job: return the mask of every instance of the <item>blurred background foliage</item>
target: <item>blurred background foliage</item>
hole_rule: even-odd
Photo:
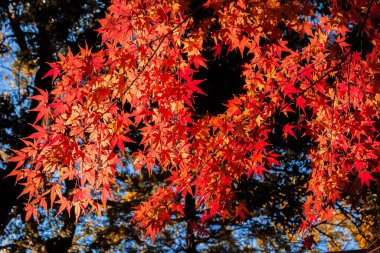
[[[40,78],[50,69],[46,63],[57,60],[58,53],[66,53],[69,47],[74,53],[87,43],[95,50],[100,46],[100,38],[95,30],[99,24],[95,21],[104,16],[110,0],[0,0],[0,178],[4,178],[12,169],[12,165],[3,162],[11,153],[10,149],[18,149],[23,146],[19,138],[30,135],[32,130],[29,124],[34,122],[35,114],[27,110],[35,105],[28,98],[39,88],[51,91],[51,80]],[[11,252],[176,252],[185,251],[186,242],[185,219],[173,219],[173,223],[159,236],[154,244],[137,231],[131,221],[133,208],[148,197],[150,192],[159,185],[164,184],[165,174],[157,170],[150,178],[146,171],[134,172],[126,156],[124,166],[119,168],[118,188],[114,190],[116,197],[100,217],[94,214],[81,218],[76,225],[72,217],[65,214],[54,217],[50,212],[39,221],[24,222],[23,198],[17,198],[21,191],[12,178],[1,179],[0,187],[0,251]],[[204,231],[196,235],[197,250],[204,252],[303,252],[301,240],[297,233],[302,218],[302,204],[307,193],[307,183],[311,167],[307,152],[310,141],[301,136],[286,142],[275,128],[270,138],[278,151],[283,154],[282,165],[271,169],[263,178],[250,176],[234,184],[238,200],[247,203],[249,216],[244,223],[219,218],[204,226]],[[379,188],[361,188],[359,182],[353,181],[347,190],[344,200],[338,203],[339,213],[331,224],[321,224],[313,227],[314,238],[317,244],[312,251],[349,249],[355,247],[366,248],[380,236]],[[208,71],[197,73],[199,79],[207,79],[201,88],[210,96],[197,98],[196,109],[200,114],[209,113],[215,114],[223,111],[225,101],[242,91],[241,64],[243,60],[239,53],[231,53],[218,60],[213,60],[212,52],[203,56],[208,60]],[[328,1],[319,1],[319,12],[328,14]],[[293,40],[294,46],[301,47],[306,42],[294,36]],[[288,119],[277,117],[278,126]],[[293,120],[297,120],[298,114],[290,114]],[[129,151],[136,150],[137,146],[130,146]]]

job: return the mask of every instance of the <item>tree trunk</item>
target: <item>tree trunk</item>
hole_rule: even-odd
[[[185,200],[185,211],[184,209],[185,214],[185,218],[187,222],[186,226],[186,252],[191,253],[196,252],[195,232],[192,225],[195,223],[196,217],[195,200],[193,196],[187,192]],[[192,187],[192,191],[194,192],[195,191],[194,187]]]
[[[23,189],[19,184],[15,185],[15,177],[8,177],[1,181],[0,187],[0,191],[3,197],[0,198],[1,207],[0,210],[0,232],[4,229],[10,219],[9,214],[11,210],[14,206],[18,206],[22,202],[24,202],[23,199],[17,199]],[[45,38],[49,38],[49,36],[42,27],[39,27],[39,35],[41,46],[39,52],[39,57],[38,64],[39,68],[36,74],[35,81],[35,87],[50,91],[52,86],[51,80],[50,78],[42,79],[43,75],[49,70],[49,66],[46,63],[54,60],[50,42]],[[31,135],[35,130],[29,123],[33,123],[37,115],[38,112],[30,111],[27,116],[24,124],[20,124],[19,133],[20,137],[25,137]],[[2,179],[12,171],[16,163],[7,164],[6,170],[0,172],[0,178]],[[13,144],[12,148],[17,149],[22,148],[23,144],[21,141]],[[36,100],[31,100],[31,108],[36,107],[38,103]],[[37,94],[36,90],[35,88],[33,95]],[[18,35],[18,37],[22,37],[22,35]]]

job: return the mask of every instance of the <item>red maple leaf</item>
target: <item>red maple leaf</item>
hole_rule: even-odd
[[[60,64],[56,63],[47,63],[51,68],[42,78],[42,79],[46,78],[50,76],[52,76],[52,81],[54,81],[60,73],[61,72],[61,68]]]
[[[292,135],[296,140],[297,138],[297,137],[294,133],[292,129],[296,127],[294,126],[289,125],[291,124],[286,124],[283,128],[283,136],[285,139],[288,138],[288,134]]]
[[[362,187],[365,183],[369,188],[370,184],[370,180],[371,181],[375,180],[371,175],[369,171],[364,171],[359,173],[359,177],[361,181],[361,185]]]

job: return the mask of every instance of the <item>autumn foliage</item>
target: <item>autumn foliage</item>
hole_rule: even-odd
[[[60,55],[58,63],[50,63],[51,69],[44,77],[52,77],[55,85],[51,93],[40,90],[40,95],[31,97],[39,103],[34,109],[38,114],[34,125],[35,133],[23,139],[26,148],[15,150],[16,155],[8,161],[18,163],[12,174],[25,187],[22,195],[29,196],[25,208],[27,221],[30,217],[38,218],[38,207],[58,206],[58,213],[74,211],[76,217],[94,211],[99,213],[113,197],[111,189],[117,185],[115,178],[130,145],[138,146],[130,156],[135,170],[158,170],[168,172],[167,184],[157,189],[148,200],[135,209],[134,220],[153,239],[174,216],[185,216],[185,198],[190,194],[195,201],[195,209],[202,214],[196,229],[217,215],[225,219],[244,218],[249,213],[244,203],[236,200],[233,186],[244,176],[261,176],[273,166],[280,166],[279,157],[284,154],[275,151],[269,137],[277,124],[274,116],[299,113],[298,119],[281,126],[283,138],[288,139],[306,135],[311,141],[308,152],[313,166],[308,187],[309,194],[304,205],[305,218],[300,230],[304,230],[313,225],[334,218],[334,204],[340,199],[346,185],[354,178],[358,178],[363,188],[374,184],[380,172],[379,122],[380,102],[379,86],[380,48],[379,32],[380,6],[378,1],[357,0],[353,1],[329,1],[329,15],[321,15],[314,1],[240,0],[236,1],[210,0],[196,4],[186,0],[144,0],[132,1],[114,0],[105,19],[100,20],[101,27],[102,49],[95,52],[85,46],[78,55]],[[239,52],[245,62],[243,66],[244,91],[227,102],[224,113],[199,115],[194,108],[195,97],[207,95],[202,91],[202,81],[194,77],[199,70],[206,71],[208,62],[217,60],[233,51]],[[370,44],[366,49],[359,46],[365,38]],[[205,58],[205,52],[213,52],[214,58]],[[303,42],[296,45],[289,43],[296,39]]]

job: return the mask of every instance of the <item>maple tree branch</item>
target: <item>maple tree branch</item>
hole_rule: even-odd
[[[319,78],[311,83],[309,87],[303,90],[294,97],[291,102],[287,103],[282,107],[281,106],[280,111],[296,101],[296,99],[303,95],[304,94],[318,83],[328,76],[331,73],[340,67],[347,58],[349,54],[352,54],[353,50],[353,44],[354,46],[357,42],[359,38],[359,34],[363,32],[365,25],[366,22],[369,16],[370,11],[373,4],[374,0],[371,0],[368,5],[366,13],[361,26],[360,25],[360,29],[356,35],[355,39],[351,46],[350,50],[344,54],[341,58],[340,62],[324,74]],[[300,84],[299,82],[296,84]]]
[[[337,203],[337,205],[339,209],[346,218],[354,225],[358,232],[362,237],[363,238],[369,243],[370,241],[366,238],[365,234],[364,234],[356,223],[357,222],[354,222],[351,218],[356,219],[354,220],[358,219],[352,215],[350,219],[349,215],[340,204]]]
[[[226,143],[221,147],[214,152],[200,167],[197,172],[193,171],[192,173],[191,171],[191,176],[195,177],[197,173],[201,173],[200,172],[207,164],[211,159],[215,158],[216,155],[229,144],[231,143],[229,142],[230,143]],[[190,187],[193,182],[191,179],[190,181],[186,183],[184,187],[178,192],[180,194],[189,187]],[[175,201],[174,199],[169,202],[169,204],[175,203],[173,202]],[[234,136],[234,138],[230,141],[232,141],[238,138],[236,137],[238,136]]]
[[[322,230],[317,227],[314,227],[314,229],[318,231],[318,232],[331,239],[331,242],[337,247],[339,247],[339,244],[338,244],[333,236],[328,234]]]
[[[183,20],[179,23],[172,29],[168,32],[160,37],[159,37],[144,44],[145,45],[150,45],[155,42],[159,40],[161,40],[160,41],[156,48],[148,59],[147,61],[142,68],[138,73],[136,76],[126,88],[123,92],[120,97],[115,100],[105,111],[100,114],[99,119],[101,119],[111,108],[117,104],[117,103],[122,101],[122,98],[134,84],[145,70],[146,69],[153,58],[157,53],[163,42],[166,38],[168,36],[171,34],[191,18],[195,13],[201,9],[202,5],[199,5],[198,7]],[[85,127],[74,136],[77,137],[91,126],[89,125]]]
[[[212,154],[200,167],[198,172],[197,173],[201,172],[199,171],[201,170],[207,165],[210,160],[211,162],[211,159],[215,158],[216,155],[218,155],[218,153],[233,141],[237,139],[237,136],[234,136],[234,137],[231,141],[227,143],[227,142],[221,147],[212,153]],[[194,176],[197,174],[192,175]]]
[[[157,53],[163,42],[166,38],[168,36],[178,29],[181,26],[186,22],[198,11],[199,11],[202,6],[200,4],[198,7],[183,20],[179,23],[172,29],[168,32],[162,36],[154,40],[149,42],[149,44],[151,44],[161,39],[161,40],[152,54],[148,59],[148,60],[137,75],[127,87],[126,89],[118,99],[110,106],[108,110],[107,110],[102,114],[104,114],[110,110],[117,102],[121,102],[122,97],[126,94],[126,93],[133,85],[145,70],[153,58]]]

